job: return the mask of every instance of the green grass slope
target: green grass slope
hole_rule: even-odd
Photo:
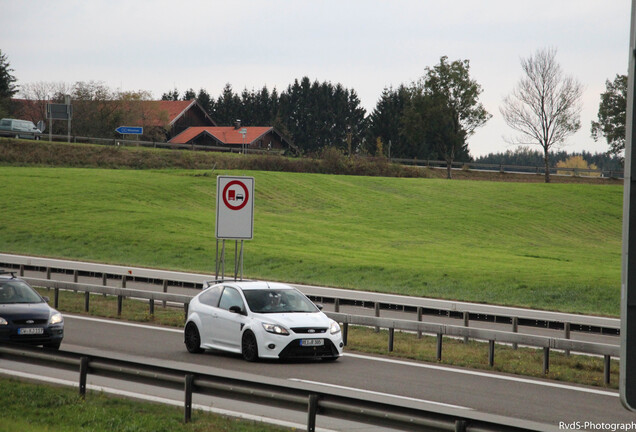
[[[254,240],[245,242],[245,277],[316,284],[412,295],[606,315],[619,315],[622,187],[574,184],[512,183],[346,176],[247,171],[123,170],[0,167],[3,200],[0,218],[0,250],[8,252],[213,273],[215,249],[214,226],[216,182],[217,174],[254,175],[256,188]],[[233,241],[226,271],[232,266]]]

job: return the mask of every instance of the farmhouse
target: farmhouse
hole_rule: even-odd
[[[169,140],[169,143],[180,144],[191,144],[216,147],[226,150],[241,151],[245,148],[251,150],[267,151],[281,153],[287,150],[297,152],[298,148],[289,140],[272,127],[241,127],[239,122],[235,126],[219,127],[213,126],[190,127],[176,136]]]

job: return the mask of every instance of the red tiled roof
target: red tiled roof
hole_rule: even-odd
[[[163,111],[167,113],[170,120],[170,124],[174,123],[191,105],[195,103],[195,100],[177,101],[166,101],[162,100],[160,101],[152,101],[152,103],[157,105],[159,111]]]
[[[236,129],[237,128],[231,126],[227,127],[211,127],[190,127],[170,140],[169,143],[183,144],[187,143],[198,136],[203,133],[208,133],[224,144],[233,144],[240,145],[244,143],[248,144],[255,141],[273,129],[272,127],[248,127]],[[239,131],[244,128],[247,132],[244,139],[242,134]]]

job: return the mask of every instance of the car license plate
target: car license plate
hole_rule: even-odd
[[[33,335],[42,334],[44,333],[44,329],[40,327],[38,328],[33,327],[31,328],[19,328],[18,331],[18,335]]]
[[[323,346],[324,344],[324,340],[322,339],[301,339],[300,344],[302,346]]]

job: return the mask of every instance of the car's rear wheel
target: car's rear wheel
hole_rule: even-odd
[[[193,353],[199,353],[203,351],[201,348],[201,340],[200,335],[198,329],[194,323],[190,323],[186,326],[184,340],[188,352]]]
[[[242,337],[242,353],[243,357],[246,361],[253,362],[258,360],[258,346],[256,338],[253,332],[249,331],[245,331]]]

